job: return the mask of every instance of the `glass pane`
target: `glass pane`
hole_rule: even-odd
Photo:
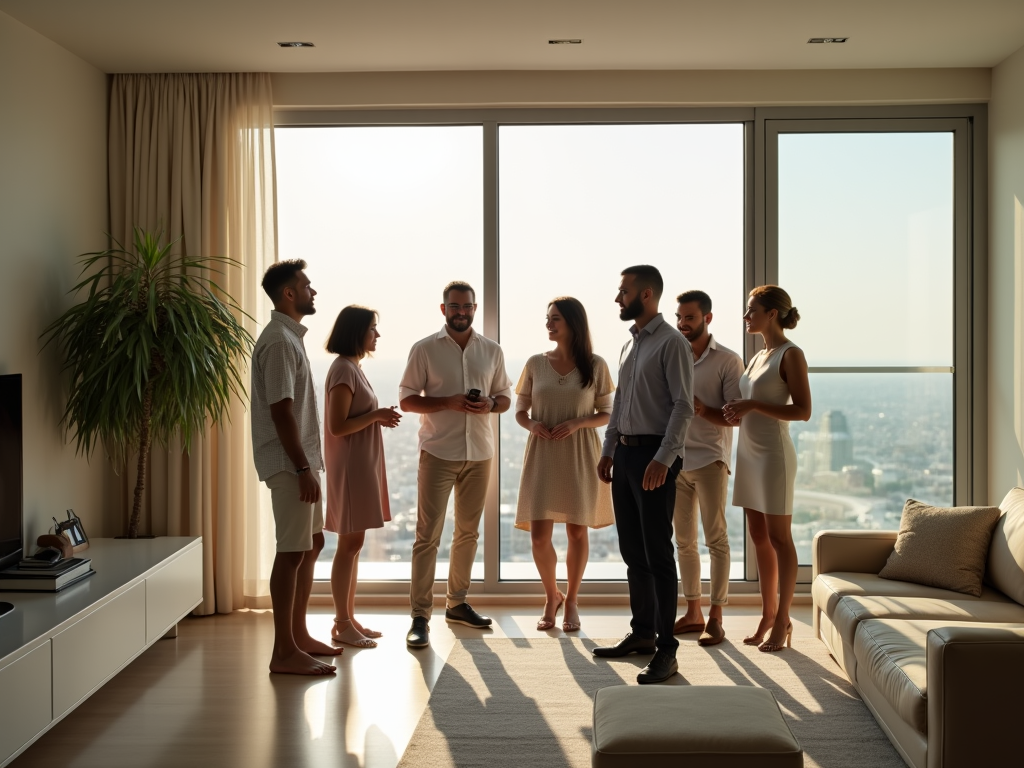
[[[810,564],[813,535],[821,529],[898,529],[904,503],[909,497],[942,507],[953,504],[953,374],[922,373],[908,374],[810,374],[814,414],[809,422],[792,422],[790,431],[798,452],[798,469],[792,530],[801,564]]]
[[[684,290],[699,288],[711,294],[714,305],[713,333],[720,343],[742,354],[743,178],[743,126],[727,125],[502,126],[499,130],[499,184],[501,341],[513,381],[517,381],[527,358],[551,347],[544,325],[548,300],[560,295],[573,295],[587,307],[595,348],[616,374],[619,351],[628,338],[628,325],[619,320],[615,298],[622,268],[641,262],[659,267],[667,283],[660,307],[667,320],[674,323],[675,297]],[[510,414],[500,417],[500,578],[505,579],[536,579],[529,534],[513,528],[526,434]],[[594,580],[625,579],[614,526],[590,531],[590,559],[584,578]],[[729,509],[727,516],[733,548],[733,576],[742,578],[743,530],[741,510]],[[565,526],[556,526],[554,545],[559,557],[559,578],[565,579]]]
[[[382,406],[397,405],[399,381],[412,343],[441,328],[442,287],[452,279],[464,279],[482,291],[482,128],[461,127],[277,128],[276,137],[280,258],[306,258],[313,286],[318,292],[316,314],[307,318],[306,347],[319,388],[318,399],[323,415],[323,384],[334,357],[323,348],[340,308],[355,303],[378,309],[380,338],[376,354],[362,364]],[[359,564],[361,580],[410,578],[410,556],[415,534],[418,418],[407,413],[398,428],[383,432],[393,520],[381,529],[368,531]],[[437,578],[445,580],[452,532],[451,502],[438,558]],[[326,546],[317,564],[316,579],[328,579],[337,537],[328,532]],[[483,579],[482,534],[473,577]],[[477,324],[482,322],[483,298],[480,294]]]
[[[912,366],[952,366],[953,196],[953,137],[951,133],[799,133],[778,136],[778,210],[779,284],[790,293],[804,320],[791,336],[804,350],[810,366],[887,365]]]

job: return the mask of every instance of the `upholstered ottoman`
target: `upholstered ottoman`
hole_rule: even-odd
[[[803,768],[802,750],[783,717],[772,693],[762,688],[743,686],[623,686],[600,688],[594,698],[592,764],[595,768],[659,768],[663,766],[699,766],[705,768]]]

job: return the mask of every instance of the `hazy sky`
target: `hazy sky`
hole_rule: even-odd
[[[667,281],[661,310],[674,322],[675,295],[689,287],[707,290],[715,305],[712,329],[719,341],[742,353],[743,142],[740,124],[506,127],[499,128],[500,339],[511,369],[529,355],[550,347],[543,326],[547,302],[556,295],[576,295],[588,309],[597,352],[613,366],[627,334],[613,301],[621,269],[636,262],[658,265]],[[916,134],[783,134],[779,144],[779,283],[789,291],[803,318],[791,338],[805,349],[810,365],[952,365],[952,135]],[[456,277],[482,287],[483,261],[482,128],[460,127],[280,128],[276,131],[280,257],[305,257],[317,296],[318,315],[307,320],[310,358],[328,357],[321,348],[339,309],[352,302],[380,310],[379,362],[403,362],[412,343],[441,327],[441,287]],[[483,330],[483,294],[476,327]]]

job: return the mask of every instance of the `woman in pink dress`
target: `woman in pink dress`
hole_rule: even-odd
[[[375,350],[378,337],[376,311],[355,305],[344,308],[339,314],[326,345],[326,350],[338,355],[327,375],[325,405],[327,424],[324,437],[327,503],[325,529],[338,534],[338,544],[332,567],[331,588],[336,610],[335,626],[332,630],[332,642],[360,647],[375,647],[380,633],[363,627],[354,617],[354,602],[357,580],[358,559],[367,529],[380,528],[391,519],[381,426],[396,427],[401,417],[395,406],[379,409],[377,398],[361,367],[361,359]]]

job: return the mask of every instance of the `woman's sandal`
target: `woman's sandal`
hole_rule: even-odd
[[[769,653],[781,651],[785,647],[791,647],[791,642],[793,627],[791,623],[789,623],[785,636],[785,646],[781,643],[774,643],[766,641],[759,646],[760,651]]]
[[[358,630],[364,637],[377,639],[383,637],[383,633],[366,627],[360,627]]]
[[[335,626],[332,630],[331,635],[331,640],[333,644],[341,645],[342,644],[360,648],[376,648],[378,643],[374,640],[361,634],[352,624],[351,619],[335,619]],[[343,631],[337,632],[339,625],[348,625]]]
[[[576,601],[564,601],[562,628],[563,632],[572,632],[579,631],[581,627],[578,612],[578,605]],[[569,606],[570,604],[574,606],[573,614],[575,615],[575,621],[570,620],[570,613]]]
[[[546,615],[542,615],[541,619],[538,620],[536,628],[541,631],[545,631],[554,628],[555,624],[555,618],[559,610],[565,602],[564,597],[559,591],[559,600],[552,612],[550,620]]]

